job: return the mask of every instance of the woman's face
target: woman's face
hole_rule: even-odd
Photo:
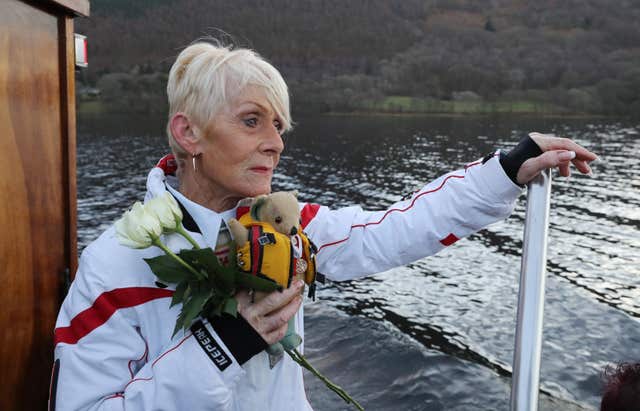
[[[201,146],[202,155],[197,158],[197,178],[204,177],[211,191],[210,195],[219,200],[235,204],[239,199],[270,193],[272,176],[284,147],[281,135],[282,130],[281,121],[271,106],[261,88],[249,86],[225,109],[215,116],[204,131]]]

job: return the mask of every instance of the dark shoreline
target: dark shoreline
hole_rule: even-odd
[[[558,110],[540,111],[493,111],[489,110],[469,111],[407,111],[401,110],[397,111],[375,110],[331,111],[294,110],[294,116],[303,116],[311,114],[327,116],[382,117],[476,117],[499,116],[514,116],[552,118],[619,118],[630,119],[635,117],[629,114],[611,114],[576,112]],[[157,106],[152,110],[147,110],[140,107],[127,107],[117,104],[111,104],[97,99],[77,102],[76,110],[79,115],[124,114],[138,113],[142,115],[157,115],[166,113],[166,106]],[[491,107],[494,103],[488,101],[484,107]],[[149,103],[140,105],[150,107]]]

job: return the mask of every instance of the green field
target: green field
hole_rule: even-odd
[[[532,101],[468,101],[440,100],[402,96],[388,96],[378,99],[366,99],[349,102],[351,106],[343,110],[331,110],[332,114],[364,113],[371,114],[408,114],[432,114],[467,115],[511,113],[516,114],[579,115],[584,114],[554,104]],[[147,112],[158,111],[160,105],[154,101],[147,101],[143,98],[137,100],[133,97],[127,98],[123,98],[116,101],[97,99],[79,99],[77,107],[77,112],[90,114],[122,112]]]
[[[519,113],[520,114],[530,113],[543,114],[558,114],[562,113],[569,114],[571,111],[563,107],[547,103],[528,101],[497,101],[493,102],[485,101],[464,101],[442,100],[419,98],[404,96],[389,96],[379,100],[364,100],[358,105],[357,110],[362,111],[389,113],[438,113],[463,114]]]

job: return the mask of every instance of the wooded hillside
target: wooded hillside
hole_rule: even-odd
[[[463,102],[469,107],[507,102],[513,107],[522,104],[568,111],[610,114],[632,114],[640,112],[640,1],[578,0],[405,0],[399,1],[377,0],[173,0],[92,0],[92,18],[78,21],[78,31],[89,36],[90,70],[80,75],[80,82],[101,89],[103,101],[144,110],[162,107],[164,103],[164,84],[168,69],[180,49],[198,37],[228,32],[236,44],[254,48],[280,69],[291,87],[295,108],[329,111],[371,110],[410,111],[439,111],[450,102]]]

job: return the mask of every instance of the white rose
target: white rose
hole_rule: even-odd
[[[158,219],[152,214],[146,211],[140,202],[136,202],[130,211],[124,213],[122,217],[115,223],[116,235],[120,243],[125,246],[133,248],[146,248],[152,245],[153,241],[159,237],[162,232],[162,228]]]
[[[183,216],[179,206],[173,196],[169,192],[165,192],[162,196],[159,196],[148,201],[144,206],[145,210],[149,213],[153,215],[158,219],[163,230],[166,233],[175,232],[181,223]]]

